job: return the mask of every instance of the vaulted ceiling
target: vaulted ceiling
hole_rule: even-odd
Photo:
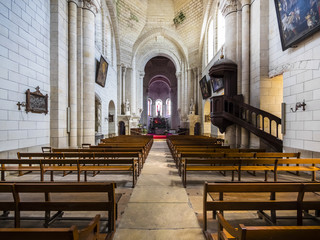
[[[207,0],[118,0],[116,2],[119,27],[119,32],[121,51],[121,61],[126,64],[131,65],[133,51],[133,47],[139,37],[146,33],[150,32],[157,28],[164,29],[175,33],[175,36],[183,41],[183,48],[186,48],[189,56],[185,56],[188,58],[191,65],[199,63],[199,55],[200,37],[203,20],[203,2],[207,2]],[[174,18],[178,19],[178,23],[174,24]],[[185,17],[179,18],[180,13]]]

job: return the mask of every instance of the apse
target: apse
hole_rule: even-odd
[[[179,121],[179,116],[177,112],[177,85],[176,70],[174,65],[172,61],[165,57],[159,56],[153,58],[147,62],[145,67],[144,88],[144,111],[142,115],[142,124],[148,128],[148,132],[154,132],[154,128],[157,127],[162,128],[161,133],[165,131],[176,130],[178,129]],[[159,126],[158,125],[154,126],[155,122],[161,122]]]

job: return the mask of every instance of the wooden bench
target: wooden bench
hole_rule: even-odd
[[[91,146],[91,148],[79,148],[75,149],[65,148],[54,148],[53,147],[52,152],[57,153],[76,152],[83,153],[87,152],[91,153],[100,152],[138,152],[141,154],[142,162],[144,163],[147,156],[144,149],[139,147],[132,148],[134,147],[128,148],[107,148]]]
[[[138,152],[66,152],[60,153],[62,152],[56,153],[22,153],[18,152],[17,154],[19,159],[65,159],[63,160],[70,159],[88,159],[86,160],[102,159],[104,160],[109,159],[126,160],[132,158],[137,160],[138,164],[138,176],[141,171],[142,167],[142,161],[141,154]],[[22,172],[20,170],[19,175],[22,175]],[[73,171],[71,170],[66,170],[69,171]],[[120,160],[119,163],[120,165]]]
[[[209,183],[205,182],[204,186],[203,205],[204,231],[207,230],[207,211],[213,211],[213,218],[217,210],[223,213],[223,211],[248,211],[257,210],[259,217],[262,217],[271,224],[276,224],[276,210],[292,210],[297,212],[297,225],[302,225],[304,211],[320,209],[320,197],[313,192],[320,192],[320,183]],[[279,194],[283,193],[293,193],[295,197],[290,196],[286,198]],[[266,210],[271,210],[271,217],[264,212]],[[250,194],[254,194],[253,198],[245,197],[250,195]]]
[[[5,172],[10,171],[16,171],[20,172],[25,171],[38,171],[40,175],[40,181],[44,181],[44,175],[46,172],[50,172],[50,180],[54,182],[53,173],[58,171],[63,172],[69,171],[76,172],[77,176],[77,181],[80,182],[80,178],[82,171],[84,174],[84,180],[87,181],[87,171],[96,171],[119,172],[130,172],[132,175],[132,181],[133,179],[132,187],[134,187],[137,179],[138,168],[137,159],[43,159],[39,158],[37,159],[0,159],[1,169],[1,181],[5,181]]]
[[[316,236],[320,236],[320,226],[246,226],[242,224],[239,225],[239,228],[235,228],[224,218],[222,214],[218,213],[218,240],[252,240],[292,240],[311,239],[315,239]],[[206,233],[207,239],[214,239],[210,233]]]
[[[113,234],[115,230],[115,219],[116,215],[115,206],[115,183],[61,183],[43,182],[41,183],[0,183],[0,190],[4,190],[4,192],[8,193],[8,187],[11,186],[13,199],[10,201],[15,204],[14,217],[15,227],[20,227],[21,216],[21,212],[32,212],[39,211],[44,213],[45,226],[49,225],[57,219],[69,219],[67,218],[61,218],[63,214],[63,211],[104,211],[108,212],[108,221],[106,225],[108,235],[109,234]],[[4,205],[1,210],[6,211],[13,211],[10,205],[6,210]],[[85,218],[71,218],[74,219],[88,219],[87,217]],[[51,216],[50,212],[57,212]],[[38,196],[42,194],[42,198]]]
[[[317,165],[319,166],[320,162],[320,158],[302,159],[303,158],[295,159],[288,159],[266,158],[244,158],[225,157],[219,158],[211,158],[207,159],[203,158],[199,159],[193,158],[189,159],[187,158],[182,160],[182,178],[184,186],[186,187],[187,180],[187,171],[232,171],[232,181],[234,181],[234,172],[238,172],[238,181],[241,181],[241,175],[242,171],[263,171],[265,174],[265,181],[269,180],[268,179],[268,172],[273,172],[274,176],[274,181],[278,181],[278,173],[282,171],[289,171],[293,172],[296,171],[311,172],[311,181],[316,181],[316,174],[320,169],[320,167],[315,166]],[[215,165],[220,164],[217,166]]]
[[[99,239],[100,215],[96,215],[94,219],[89,224],[86,228],[80,230],[74,225],[69,228],[0,228],[0,239],[21,240],[21,239],[28,240],[60,240],[95,240]],[[108,236],[108,239],[112,239],[112,236]]]

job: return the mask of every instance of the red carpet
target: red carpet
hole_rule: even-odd
[[[153,139],[166,139],[167,136],[165,135],[153,135]]]

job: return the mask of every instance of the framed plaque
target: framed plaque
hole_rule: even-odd
[[[26,92],[26,112],[40,113],[44,113],[47,114],[48,112],[48,94],[44,95],[40,92],[40,88],[38,87],[37,87],[35,92],[31,92],[29,88]]]

